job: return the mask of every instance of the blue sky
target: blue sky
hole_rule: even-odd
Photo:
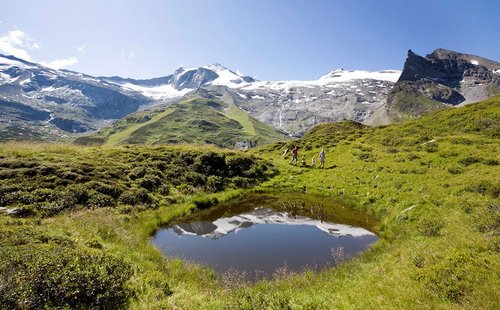
[[[262,80],[315,79],[331,70],[339,68],[369,70],[402,69],[408,48],[423,56],[438,48],[444,48],[500,61],[500,0],[414,0],[246,0],[136,0],[84,0],[80,1],[64,0],[0,0],[0,54],[13,54],[59,68],[65,68],[93,75],[117,75],[125,77],[148,78],[168,75],[180,66],[195,67],[216,63]]]

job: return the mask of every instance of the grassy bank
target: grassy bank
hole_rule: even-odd
[[[121,262],[130,267],[130,278],[122,284],[131,308],[142,309],[161,308],[206,309],[321,309],[344,308],[494,309],[500,307],[500,261],[499,257],[500,181],[500,96],[484,102],[458,109],[443,110],[417,120],[380,128],[371,128],[352,123],[319,126],[299,140],[266,146],[250,151],[255,156],[256,168],[268,165],[267,171],[279,170],[279,174],[263,172],[263,177],[250,184],[250,176],[236,175],[221,188],[202,186],[190,184],[197,178],[185,179],[178,185],[166,182],[170,190],[166,196],[158,188],[148,192],[153,204],[127,206],[117,197],[114,208],[98,208],[82,204],[76,209],[65,209],[53,214],[38,211],[24,218],[0,216],[2,249],[27,244],[70,248],[101,256],[110,264]],[[236,277],[219,277],[207,268],[173,259],[165,259],[148,242],[154,231],[174,218],[196,210],[195,201],[221,203],[249,191],[280,191],[307,192],[340,200],[376,218],[380,241],[364,254],[333,269],[296,275],[284,270],[271,281],[262,281],[254,285],[245,284]],[[62,171],[90,157],[103,172],[122,163],[125,173],[118,173],[116,185],[139,189],[140,181],[130,179],[132,164],[143,153],[153,152],[164,153],[171,149],[138,146],[115,148],[85,148],[61,146],[19,146],[10,144],[1,146],[0,158],[3,162],[43,160],[43,166],[49,163]],[[288,158],[281,158],[282,151],[293,144],[300,145],[299,157],[305,153],[308,166],[312,156],[317,155],[323,146],[326,151],[326,169],[288,165]],[[241,157],[250,155],[216,150],[184,147],[195,153],[195,160],[208,151]],[[189,172],[204,174],[187,164],[183,176]],[[12,175],[18,176],[10,170],[23,169],[23,173],[36,167],[9,168]],[[29,174],[22,174],[29,184]],[[107,178],[99,173],[96,178]],[[177,152],[188,150],[173,148]]]

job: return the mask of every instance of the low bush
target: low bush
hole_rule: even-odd
[[[141,167],[136,167],[131,170],[128,175],[128,176],[131,180],[135,180],[141,178],[145,176],[147,172],[147,170],[145,167],[139,166]]]
[[[4,247],[0,254],[0,308],[7,309],[77,308],[86,309],[121,309],[126,305],[131,293],[126,283],[132,274],[131,267],[121,259],[117,259],[97,252],[92,252],[45,244],[29,244],[15,247]]]
[[[115,202],[113,198],[109,196],[96,191],[91,191],[88,193],[89,197],[86,204],[90,208],[97,208],[110,207],[114,206]]]
[[[126,191],[120,196],[119,201],[120,203],[130,205],[148,204],[152,202],[152,200],[147,190],[143,189],[131,189]]]
[[[137,180],[139,186],[146,189],[150,191],[154,191],[162,185],[162,181],[158,176],[151,174],[146,174],[144,177]]]
[[[218,204],[219,202],[217,198],[202,198],[194,200],[194,203],[196,207],[197,208],[201,210],[201,209],[205,209],[209,208]]]
[[[481,158],[473,156],[470,156],[463,158],[459,160],[459,163],[464,166],[469,166],[475,163],[481,162]]]
[[[205,187],[208,192],[218,192],[224,190],[224,179],[221,177],[212,175],[208,177],[207,180]]]

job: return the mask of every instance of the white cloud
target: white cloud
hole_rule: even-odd
[[[0,53],[8,55],[12,55],[21,59],[29,61],[33,61],[29,51],[36,50],[40,49],[40,45],[31,37],[22,31],[20,30],[13,30],[0,37]],[[78,59],[75,57],[67,57],[69,58],[59,59],[50,62],[40,61],[42,65],[55,69],[61,69],[78,63]],[[85,49],[85,45],[77,49],[78,51]]]
[[[88,45],[84,44],[78,47],[76,47],[77,52],[80,53],[84,51],[85,49],[86,51],[87,46]]]
[[[69,58],[59,59],[49,62],[39,62],[43,65],[57,70],[59,69],[62,69],[75,64],[78,63],[78,59],[75,57],[67,57]]]
[[[16,57],[26,60],[31,61],[32,59],[27,50],[39,49],[39,45],[28,35],[22,31],[18,30],[9,31],[6,35],[0,37],[0,52],[9,55],[13,55]]]

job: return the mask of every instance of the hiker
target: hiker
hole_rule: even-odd
[[[322,168],[324,169],[325,153],[324,148],[322,148],[321,152],[319,154],[319,158],[320,162],[318,168]]]
[[[303,154],[301,159],[302,163],[303,168],[305,165],[306,167],[306,158],[305,154]]]
[[[292,156],[291,161],[290,159],[289,163],[290,165],[294,160],[296,165],[297,165],[298,157],[298,150],[297,146],[295,146],[293,147],[291,152]]]
[[[312,157],[311,166],[313,168],[315,168],[316,164],[316,157],[314,156]]]

